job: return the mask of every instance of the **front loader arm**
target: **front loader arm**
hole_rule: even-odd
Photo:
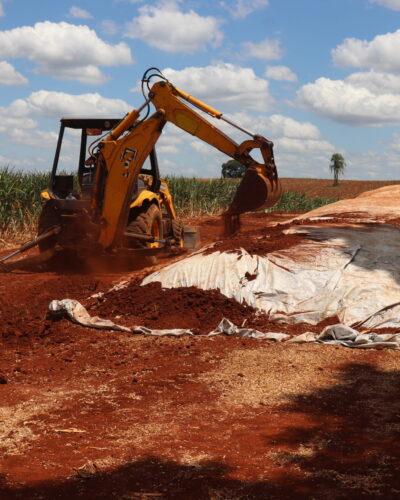
[[[116,244],[123,235],[128,218],[133,188],[142,167],[161,134],[165,121],[165,115],[163,111],[159,110],[125,135],[121,135],[128,129],[133,116],[138,113],[135,109],[120,123],[121,127],[116,134],[115,130],[99,144],[100,152],[97,164],[95,187],[93,198],[93,208],[97,213],[101,213],[99,242],[103,248],[108,248]]]

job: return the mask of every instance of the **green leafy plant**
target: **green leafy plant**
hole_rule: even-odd
[[[330,171],[333,172],[334,178],[333,186],[337,186],[339,184],[338,180],[340,175],[344,175],[343,174],[346,164],[344,157],[339,153],[334,153],[331,158],[330,162]]]

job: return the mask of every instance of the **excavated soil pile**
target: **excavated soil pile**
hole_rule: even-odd
[[[191,328],[197,333],[207,333],[217,325],[223,316],[227,316],[232,321],[241,324],[246,317],[255,313],[253,309],[240,304],[233,299],[228,299],[215,290],[204,291],[194,287],[162,290],[160,283],[152,283],[142,287],[139,282],[135,280],[125,289],[109,292],[94,305],[90,308],[90,312],[112,319],[119,318],[124,324],[135,325],[143,325],[149,328],[159,329],[174,328]]]
[[[101,282],[97,279],[89,276],[70,276],[26,275],[26,279],[22,290],[19,278],[12,274],[2,274],[0,284],[0,314],[1,320],[0,337],[7,338],[37,335],[42,333],[47,324],[46,317],[47,309],[51,300],[69,297],[82,300],[96,292],[107,289],[110,284]]]
[[[295,234],[283,234],[291,226],[287,225],[278,224],[275,226],[270,226],[258,228],[254,230],[246,231],[245,229],[232,236],[217,242],[204,253],[207,254],[217,251],[224,252],[233,252],[241,248],[245,249],[249,254],[254,255],[264,256],[272,252],[293,247],[304,241],[304,236]]]
[[[91,314],[107,318],[128,326],[140,325],[153,329],[164,329],[179,328],[190,329],[196,334],[207,334],[215,328],[224,316],[237,325],[257,329],[261,331],[272,331],[287,332],[293,335],[311,331],[320,332],[325,325],[338,323],[338,318],[334,317],[316,326],[304,325],[284,325],[269,321],[265,314],[257,314],[254,308],[239,303],[235,300],[226,297],[216,290],[205,291],[195,287],[187,287],[168,289],[162,289],[160,282],[140,286],[140,282],[135,280],[127,288],[109,292],[102,297],[91,301],[88,309]]]

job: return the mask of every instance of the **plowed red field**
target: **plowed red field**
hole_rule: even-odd
[[[340,181],[338,186],[333,186],[333,181],[330,179],[317,179],[295,178],[283,178],[281,180],[284,191],[289,192],[305,193],[309,198],[320,197],[334,199],[340,199],[353,198],[364,192],[390,185],[400,184],[400,181],[368,181],[346,180],[340,180]]]
[[[0,499],[183,499],[228,500],[298,498],[398,498],[400,491],[399,403],[400,379],[400,352],[377,350],[369,351],[319,345],[292,345],[227,337],[153,337],[87,329],[61,319],[55,321],[45,317],[50,299],[76,298],[96,312],[122,324],[126,321],[162,328],[192,324],[198,333],[210,328],[221,314],[237,322],[247,318],[256,326],[263,321],[250,310],[214,292],[208,293],[193,289],[164,292],[156,285],[139,288],[138,283],[151,269],[131,272],[84,274],[24,271],[0,274]],[[232,245],[250,243],[256,232],[287,217],[279,214],[258,214],[245,216],[242,234],[232,237]],[[221,228],[218,218],[206,217],[192,221],[201,226],[204,243],[218,239]],[[87,298],[128,276],[134,280],[126,290],[113,291],[108,300]],[[270,251],[284,244],[280,230],[271,231]],[[283,331],[281,325],[263,323],[268,330]]]

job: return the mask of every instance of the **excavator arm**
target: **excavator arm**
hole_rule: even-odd
[[[262,136],[253,134],[223,117],[222,113],[174,86],[170,82],[163,80],[154,84],[149,94],[149,98],[156,108],[165,112],[165,117],[168,121],[212,146],[246,166],[246,173],[229,208],[225,214],[229,215],[238,215],[245,212],[273,206],[280,199],[281,189],[273,154],[273,143]],[[239,144],[232,139],[184,102],[183,99],[212,117],[222,120],[250,136],[252,138]],[[257,162],[250,154],[253,149],[259,149],[264,163]]]
[[[160,74],[162,80],[155,83],[150,89],[147,100],[140,109],[131,111],[110,133],[99,145],[95,186],[91,207],[101,215],[100,220],[101,228],[99,243],[105,248],[110,247],[118,241],[124,231],[128,216],[132,190],[145,160],[158,140],[166,122],[172,123],[186,132],[195,136],[243,164],[246,168],[245,175],[230,206],[224,215],[228,218],[236,217],[245,212],[273,206],[279,199],[281,191],[273,155],[273,144],[264,137],[252,134],[223,117],[222,113],[175,87]],[[238,144],[191,107],[195,107],[215,118],[223,120],[251,136],[250,139]],[[140,119],[140,114],[151,102],[157,111],[148,118]],[[259,164],[250,154],[254,148],[260,149],[263,162]]]

